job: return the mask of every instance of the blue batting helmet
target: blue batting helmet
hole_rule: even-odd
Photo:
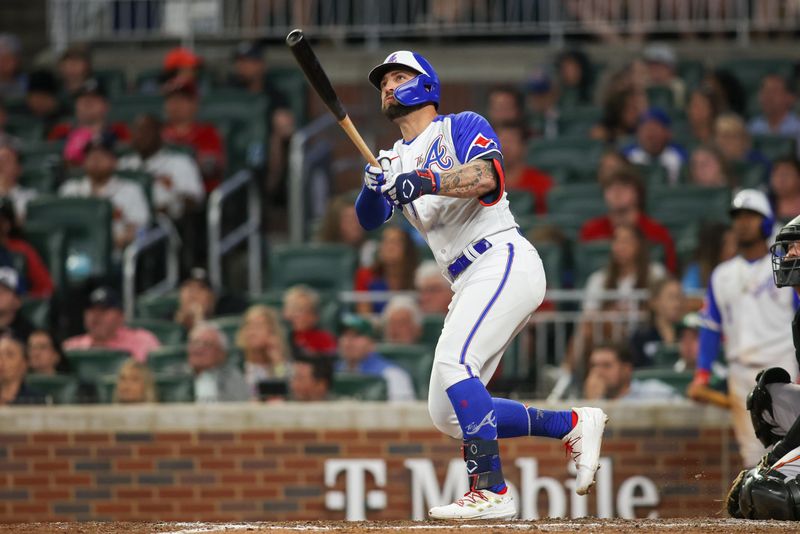
[[[371,70],[368,77],[371,84],[380,91],[381,80],[386,73],[399,67],[409,68],[420,75],[398,86],[394,91],[394,97],[401,104],[405,106],[412,106],[428,102],[432,103],[438,108],[440,97],[440,84],[438,76],[431,65],[422,55],[409,51],[396,51],[389,55],[382,63]]]

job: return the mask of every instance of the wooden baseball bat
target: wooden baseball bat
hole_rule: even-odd
[[[730,409],[730,402],[729,398],[726,394],[706,386],[698,386],[690,387],[688,394],[692,398],[697,401],[715,405],[716,406],[726,409]]]
[[[294,29],[286,36],[286,42],[309,82],[337,120],[339,125],[344,131],[362,155],[371,165],[381,167],[352,122],[337,95],[326,73],[304,35],[301,29]]]

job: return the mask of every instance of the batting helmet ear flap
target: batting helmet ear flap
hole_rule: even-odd
[[[769,217],[765,216],[762,222],[761,231],[764,238],[770,238],[772,235],[774,229],[775,221],[774,217]]]

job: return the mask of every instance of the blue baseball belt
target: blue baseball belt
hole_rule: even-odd
[[[454,280],[481,255],[491,248],[492,244],[486,239],[482,239],[474,244],[469,245],[462,255],[460,256],[448,266],[448,270],[453,280]]]

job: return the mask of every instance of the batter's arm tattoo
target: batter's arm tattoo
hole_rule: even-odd
[[[484,196],[497,188],[497,180],[492,161],[479,159],[440,173],[440,188],[437,194],[444,196],[458,198],[472,198]]]

